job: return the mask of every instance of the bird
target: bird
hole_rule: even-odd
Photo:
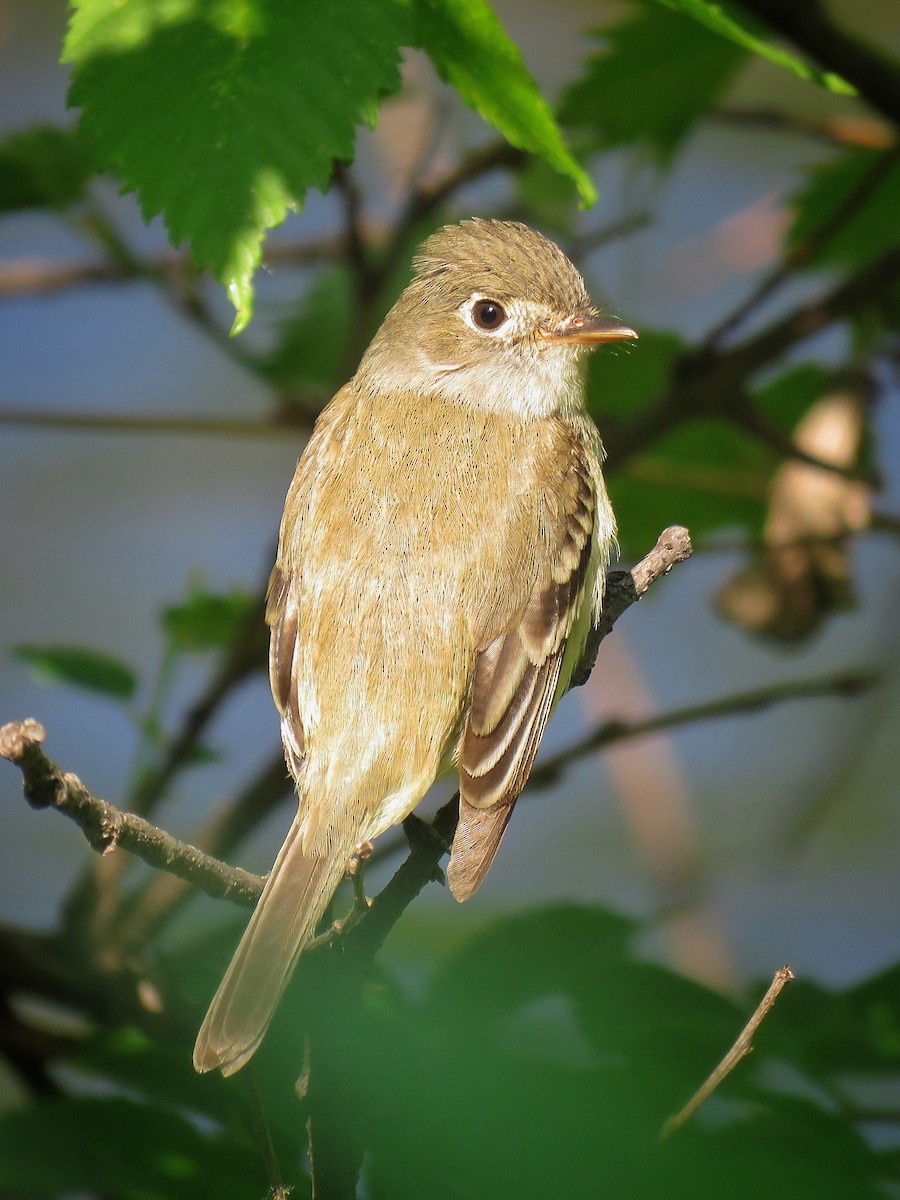
[[[592,625],[599,620],[608,563],[615,546],[615,520],[603,478],[601,436],[585,409],[585,356],[595,346],[638,337],[633,328],[598,312],[577,269],[555,242],[520,222],[474,218],[443,227],[425,240],[413,261],[412,278],[384,319],[351,379],[324,408],[301,455],[287,495],[267,598],[271,685],[299,807],[243,937],[203,1021],[194,1050],[195,1069],[234,1074],[256,1053],[294,968],[357,850],[409,815],[438,776],[455,769],[459,778],[459,817],[447,873],[449,888],[459,902],[473,895],[488,871],[529,774],[552,709],[567,687]]]

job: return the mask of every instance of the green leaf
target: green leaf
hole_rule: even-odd
[[[668,163],[690,129],[729,85],[740,66],[746,61],[746,51],[680,14],[653,6],[639,9],[635,15],[617,25],[597,32],[604,50],[589,62],[585,76],[568,90],[561,106],[561,118],[566,124],[592,127],[605,147],[646,141],[662,164]]]
[[[654,543],[662,529],[673,523],[687,525],[696,541],[724,527],[742,527],[755,534],[761,529],[765,514],[768,484],[779,460],[754,439],[718,420],[704,419],[686,423],[656,443],[652,449],[630,461],[621,472],[613,473],[608,481],[610,496],[618,519],[622,549],[641,553]]]
[[[856,89],[839,75],[810,65],[767,40],[763,28],[746,14],[728,4],[714,3],[709,0],[656,0],[667,7],[690,17],[718,35],[788,70],[802,78],[840,95],[856,95]]]
[[[353,286],[350,271],[345,267],[335,267],[320,275],[303,298],[293,316],[281,326],[275,347],[264,365],[265,373],[282,388],[300,384],[331,390],[340,382],[336,376],[343,365],[353,320]]]
[[[240,588],[223,595],[208,593],[200,589],[192,589],[187,600],[180,604],[167,607],[161,614],[162,627],[172,649],[182,653],[193,653],[219,649],[232,644],[241,626],[246,620],[252,606],[252,598]]]
[[[11,653],[26,664],[39,677],[49,681],[62,683],[100,693],[117,700],[128,701],[134,696],[137,686],[137,677],[129,666],[106,654],[81,647],[54,645],[21,644],[12,648]]]
[[[790,435],[808,409],[822,397],[828,386],[830,372],[820,363],[801,363],[792,366],[778,376],[754,390],[753,395],[754,405],[786,434]]]
[[[684,345],[676,334],[654,330],[641,330],[638,342],[611,346],[592,355],[589,361],[587,400],[588,410],[597,423],[602,436],[605,418],[631,416],[664,393],[669,386],[673,369]]]
[[[574,181],[585,208],[596,202],[596,191],[590,177],[569,151],[553,113],[524,64],[518,48],[509,38],[496,14],[484,0],[414,0],[418,45],[427,52],[440,76],[457,89],[464,101],[500,132],[513,146],[544,158],[555,170]]]
[[[900,244],[900,156],[895,148],[884,150],[855,148],[811,170],[809,181],[793,198],[796,215],[787,236],[787,246],[794,248],[810,239],[814,241],[833,225],[835,232],[826,237],[821,247],[810,260],[811,265],[818,267],[826,265],[861,266]]]
[[[102,162],[116,168],[126,188],[136,190],[146,219],[162,213],[173,243],[188,240],[197,265],[210,267],[225,286],[236,310],[235,333],[252,318],[253,273],[258,265],[266,232],[302,203],[307,187],[328,188],[333,160],[353,158],[355,125],[373,119],[380,98],[400,89],[399,45],[407,39],[408,12],[401,0],[383,0],[377,5],[338,0],[326,5],[297,4],[292,0],[113,0],[77,0],[63,56],[74,67],[70,103],[83,107],[82,126],[94,137]]]
[[[72,1098],[44,1102],[5,1115],[0,1122],[0,1194],[37,1198],[85,1193],[123,1196],[127,1200],[197,1200],[197,1196],[262,1195],[264,1190],[256,1145],[232,1137],[206,1138],[185,1118],[157,1105],[137,1103],[123,1098]]]
[[[0,143],[0,213],[30,208],[48,208],[61,209],[80,200],[95,169],[93,152],[88,140],[74,129],[65,129],[53,126],[37,126],[29,130],[13,134]]]

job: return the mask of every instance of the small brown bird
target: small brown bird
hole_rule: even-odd
[[[448,871],[450,890],[462,902],[479,887],[494,857],[518,795],[525,785],[551,710],[565,690],[599,609],[616,527],[601,473],[601,439],[584,409],[584,352],[600,343],[637,337],[632,328],[597,316],[579,273],[556,245],[521,223],[470,220],[441,229],[426,241],[414,263],[414,277],[388,314],[351,379],[320,416],[288,492],[268,597],[271,683],[300,806],[250,922],[203,1023],[193,1052],[196,1070],[238,1071],[257,1049],[304,946],[309,941],[356,848],[406,818],[439,775],[456,764],[460,782],[460,816]]]

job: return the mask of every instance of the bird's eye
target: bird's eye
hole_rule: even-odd
[[[476,302],[473,306],[471,312],[473,323],[480,329],[491,332],[497,330],[507,320],[507,315],[503,307],[495,301],[483,299]]]

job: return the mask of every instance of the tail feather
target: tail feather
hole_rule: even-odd
[[[507,803],[500,803],[488,808],[477,808],[469,804],[461,795],[459,805],[459,820],[453,842],[447,876],[451,893],[457,901],[462,902],[470,898],[483,882],[496,854],[515,805],[515,799]]]
[[[238,1071],[257,1050],[303,949],[313,935],[320,918],[346,870],[353,847],[323,856],[305,854],[299,823],[296,819],[279,853],[251,919],[205,1017],[197,1037],[193,1058],[195,1069],[201,1073],[219,1067],[226,1076]]]

